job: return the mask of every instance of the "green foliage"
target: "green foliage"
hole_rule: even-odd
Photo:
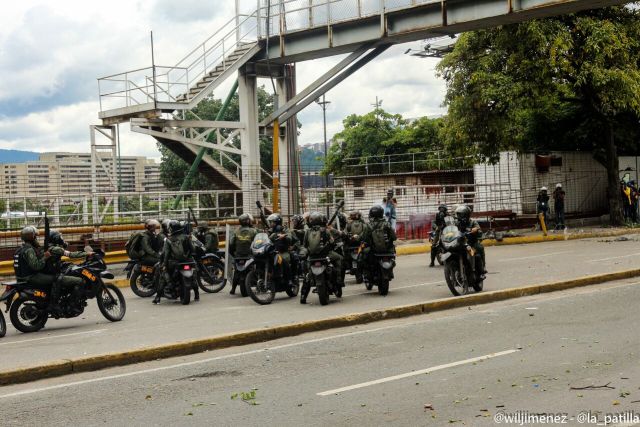
[[[453,50],[438,66],[438,72],[446,81],[448,90],[445,100],[449,112],[443,134],[445,144],[450,152],[476,154],[494,160],[500,151],[507,149],[534,152],[561,150],[588,149],[607,167],[610,205],[613,223],[619,212],[617,189],[618,152],[637,150],[638,124],[640,116],[640,16],[638,9],[620,6],[463,34]]]
[[[333,144],[329,152],[324,173],[333,173],[339,175],[349,174],[353,172],[353,167],[365,164],[365,157],[378,158],[382,156],[429,152],[443,149],[440,135],[443,131],[444,119],[431,119],[424,117],[409,123],[399,114],[390,114],[379,108],[364,115],[351,115],[343,120],[344,129],[333,137],[338,142]]]

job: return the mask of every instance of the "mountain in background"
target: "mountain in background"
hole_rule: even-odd
[[[5,163],[22,163],[24,162],[38,160],[39,153],[35,152],[15,150],[0,149],[0,164]]]

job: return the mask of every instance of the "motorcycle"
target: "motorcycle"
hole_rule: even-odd
[[[226,285],[226,280],[224,276],[225,265],[221,258],[218,254],[210,253],[206,252],[204,244],[194,237],[192,241],[195,248],[194,258],[198,269],[198,284],[199,288],[208,293],[216,293],[222,290]]]
[[[242,297],[250,296],[245,285],[246,279],[251,258],[245,257],[239,258],[233,258],[233,271],[232,280],[233,286],[239,287]]]
[[[367,290],[371,290],[373,286],[377,286],[379,295],[385,296],[388,294],[390,282],[393,277],[393,270],[396,264],[396,255],[393,253],[385,253],[383,254],[374,254],[373,257],[374,262],[369,267],[368,271],[365,275],[364,279]]]
[[[344,248],[345,254],[349,254],[349,258],[351,261],[351,265],[345,265],[345,268],[350,274],[355,276],[357,284],[361,284],[364,280],[363,275],[363,268],[362,268],[360,256],[362,248],[362,244],[358,241],[350,238],[348,243],[350,244]]]
[[[134,260],[130,260],[124,270],[127,274],[127,279],[129,279],[130,287],[134,294],[145,299],[152,296],[156,293],[156,280],[157,280],[155,272],[157,267],[157,263],[155,266],[141,264],[140,262]]]
[[[441,237],[441,242],[444,252],[442,256],[445,268],[445,279],[450,290],[454,296],[465,295],[469,292],[469,288],[473,288],[477,292],[482,291],[483,287],[482,271],[480,267],[482,264],[480,257],[472,247],[468,245],[468,235],[460,231],[456,225],[449,225],[443,229]]]
[[[314,288],[313,292],[318,294],[319,300],[321,305],[327,305],[329,302],[329,295],[334,294],[337,298],[342,298],[342,287],[337,284],[337,274],[341,274],[334,267],[328,257],[324,257],[322,258],[310,258],[308,272],[306,280],[308,280],[311,287]]]
[[[182,305],[188,305],[191,300],[191,291],[197,292],[197,285],[199,281],[198,276],[198,270],[197,263],[193,260],[176,263],[173,273],[170,278],[170,283],[165,284],[162,296],[168,299],[175,300],[179,299]]]
[[[282,265],[283,261],[281,256],[277,251],[274,244],[266,233],[259,233],[255,237],[251,245],[252,257],[245,265],[247,272],[245,282],[246,291],[255,302],[261,305],[270,304],[275,297],[276,292],[286,292],[289,297],[294,297],[298,295],[300,286],[298,277],[293,278],[293,286],[289,286],[287,278],[282,275],[276,275],[277,266]]]
[[[5,291],[0,298],[0,302],[5,302],[6,309],[9,313],[11,322],[16,329],[24,333],[36,332],[44,327],[49,318],[72,318],[83,314],[88,299],[96,298],[98,307],[103,316],[108,320],[114,322],[122,320],[126,312],[126,304],[123,294],[114,284],[105,284],[103,280],[110,280],[114,278],[113,274],[107,270],[107,266],[104,260],[104,252],[98,250],[87,256],[84,262],[78,265],[67,263],[63,266],[62,274],[81,278],[84,285],[71,289],[63,289],[59,301],[61,312],[51,313],[48,309],[49,304],[50,286],[39,288],[23,282],[17,282],[7,283]]]

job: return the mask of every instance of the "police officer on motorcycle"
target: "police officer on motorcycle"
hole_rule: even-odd
[[[192,259],[195,249],[191,240],[188,234],[188,224],[174,220],[169,223],[170,236],[165,240],[162,252],[162,259],[160,260],[163,273],[158,281],[157,292],[152,304],[159,304],[162,296],[164,287],[171,282],[173,274],[178,263]],[[194,300],[198,301],[200,296],[197,285],[194,289],[195,296]]]
[[[305,253],[309,253],[310,256],[325,256],[329,258],[334,267],[337,272],[337,285],[344,288],[344,277],[341,273],[343,270],[343,258],[338,253],[334,251],[335,245],[335,241],[330,231],[327,227],[327,220],[326,216],[318,212],[312,212],[308,218],[309,228],[305,234],[303,245]],[[310,283],[305,279],[301,291],[301,303],[306,305],[306,300],[310,291]],[[319,252],[315,253],[311,253],[310,248],[319,248]]]
[[[447,205],[441,204],[438,209],[435,219],[432,223],[432,229],[435,233],[433,239],[431,243],[431,261],[428,267],[434,267],[436,258],[438,253],[438,248],[442,231],[446,226],[445,219],[447,216],[447,209],[448,211]]]
[[[478,222],[470,217],[471,215],[471,209],[465,205],[460,205],[455,209],[456,224],[461,232],[466,234],[468,244],[480,255],[482,263],[481,269],[482,269],[481,279],[484,280],[487,272],[486,267],[485,251],[483,246],[480,241],[482,234],[481,228]]]
[[[14,261],[13,265],[16,277],[18,282],[22,282],[39,288],[53,285],[55,279],[55,275],[51,273],[47,274],[45,269],[47,265],[47,261],[51,256],[50,251],[44,251],[37,241],[37,229],[32,226],[27,226],[22,229],[20,234],[23,244],[14,254]],[[53,304],[53,299],[51,299],[49,304]]]
[[[258,233],[257,229],[253,227],[254,220],[252,215],[244,212],[239,218],[240,228],[236,230],[230,239],[229,246],[229,253],[234,258],[250,258],[252,254],[251,251],[251,245],[255,237]],[[237,283],[233,283],[230,294],[235,294]]]
[[[219,244],[219,240],[217,231],[213,230],[207,225],[203,224],[204,225],[198,225],[196,232],[194,233],[196,238],[205,246],[205,251],[208,253],[216,253],[218,249]]]
[[[288,231],[283,225],[282,217],[278,214],[274,213],[267,218],[267,222],[269,227],[269,237],[283,260],[280,272],[287,280],[289,286],[293,286],[293,281],[291,265],[291,257],[289,251],[293,241],[291,234]]]
[[[61,275],[63,264],[60,259],[64,256],[74,259],[85,258],[92,253],[81,251],[74,251],[72,252],[67,250],[67,244],[64,240],[62,234],[56,230],[51,230],[49,239],[50,245],[49,251],[52,255],[47,261],[47,272],[53,274],[56,278],[51,288],[50,309],[53,313],[61,311],[58,302],[61,292],[63,288],[70,289],[79,289],[83,284],[83,279],[79,277]]]
[[[378,205],[374,205],[369,212],[369,227],[365,236],[364,240],[366,247],[364,251],[370,265],[375,261],[373,255],[385,253],[395,253],[395,247],[394,243],[397,239],[396,233],[390,223],[384,217],[384,210],[382,206]]]

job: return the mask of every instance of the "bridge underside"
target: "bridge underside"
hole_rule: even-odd
[[[564,0],[559,1],[541,0],[446,0],[424,4],[361,18],[358,17],[329,25],[324,25],[291,32],[285,32],[270,38],[268,53],[263,51],[257,58],[264,61],[268,55],[270,61],[278,63],[292,63],[352,52],[364,43],[396,44],[422,40],[428,38],[465,32],[577,12],[585,10],[629,3],[625,0]]]

